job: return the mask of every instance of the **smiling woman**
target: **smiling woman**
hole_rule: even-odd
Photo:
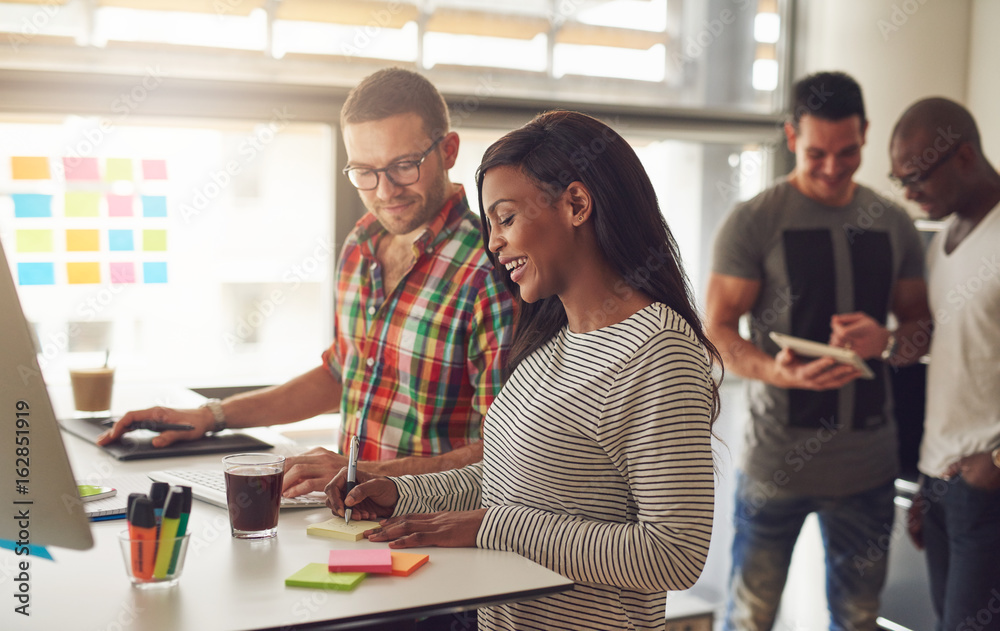
[[[633,149],[616,133],[598,120],[573,112],[549,112],[501,138],[487,150],[478,173],[481,217],[491,259],[519,301],[515,351],[504,387],[486,414],[484,461],[461,469],[434,474],[390,479],[357,474],[361,484],[342,500],[345,478],[339,474],[328,487],[330,508],[341,515],[348,504],[360,519],[392,516],[367,537],[395,548],[434,545],[513,550],[577,582],[567,594],[480,610],[480,628],[615,629],[663,629],[666,591],[686,589],[698,579],[705,562],[712,529],[714,492],[710,428],[718,410],[718,388],[711,375],[719,355],[701,330],[670,231],[660,213],[651,183]]]

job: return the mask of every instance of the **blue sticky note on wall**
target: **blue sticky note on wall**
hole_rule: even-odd
[[[167,264],[164,262],[143,262],[143,282],[147,284],[154,283],[167,283]]]
[[[167,205],[165,196],[142,196],[143,217],[167,217]]]
[[[55,284],[54,273],[54,263],[50,262],[27,262],[27,263],[17,263],[18,279],[19,285],[51,285]]]
[[[42,217],[52,217],[51,206],[52,195],[40,194],[10,194],[15,206],[15,218]]]
[[[113,229],[108,231],[109,243],[109,249],[112,251],[134,251],[133,230],[127,230]]]

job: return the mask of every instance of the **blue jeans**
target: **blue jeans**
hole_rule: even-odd
[[[1000,491],[988,491],[969,486],[960,476],[948,480],[925,478],[921,491],[926,502],[923,520],[923,534],[933,602],[938,618],[938,630],[947,631],[1000,630]]]
[[[817,513],[826,556],[826,590],[833,631],[876,631],[880,592],[884,584],[888,562],[888,544],[891,538],[894,518],[894,485],[891,480],[867,491],[846,497],[818,497],[791,493],[773,485],[760,484],[740,473],[737,480],[735,523],[729,598],[724,629],[728,631],[766,631],[772,629],[786,580],[794,546],[806,517],[811,513]]]

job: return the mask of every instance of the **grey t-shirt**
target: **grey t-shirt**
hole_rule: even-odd
[[[767,335],[774,331],[827,343],[832,314],[863,311],[884,325],[897,279],[923,277],[923,251],[919,236],[905,210],[860,184],[851,202],[843,207],[826,206],[807,197],[784,180],[734,209],[722,225],[715,239],[713,272],[762,282],[750,315],[752,342],[773,357],[779,350]],[[841,496],[860,492],[891,480],[899,470],[888,367],[879,361],[868,361],[876,376],[875,380],[857,380],[838,390],[819,392],[779,388],[754,379],[746,382],[751,415],[746,434],[747,446],[743,469],[752,480],[792,492],[826,496]]]

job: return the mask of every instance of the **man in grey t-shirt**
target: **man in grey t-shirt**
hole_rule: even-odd
[[[860,163],[867,125],[860,86],[844,73],[818,73],[796,83],[791,117],[785,127],[789,149],[796,154],[796,166],[784,180],[733,210],[718,232],[707,298],[707,326],[728,370],[747,378],[751,417],[746,434],[746,453],[738,478],[730,592],[725,629],[772,629],[794,546],[806,515],[816,512],[824,536],[831,628],[876,630],[879,594],[884,583],[888,550],[877,547],[893,529],[893,480],[899,470],[887,365],[915,362],[926,350],[928,313],[921,241],[904,210],[852,180]],[[811,359],[778,348],[767,335],[773,331],[856,350],[876,375],[873,380],[860,379],[860,370],[829,358]],[[739,319],[749,314],[751,339],[740,336]],[[894,331],[886,328],[889,312],[898,323]]]

